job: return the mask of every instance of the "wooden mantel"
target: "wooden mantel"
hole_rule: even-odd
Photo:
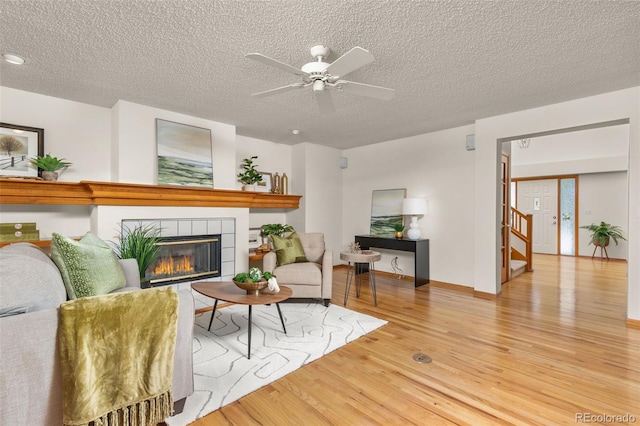
[[[148,185],[91,181],[69,182],[51,182],[27,179],[0,179],[0,204],[96,205],[129,206],[165,206],[220,207],[271,208],[298,209],[301,195],[286,195],[256,192],[177,186]]]

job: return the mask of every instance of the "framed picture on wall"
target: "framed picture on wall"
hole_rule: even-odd
[[[256,184],[256,191],[259,192],[271,192],[272,190],[272,173],[268,172],[263,172],[259,171],[258,173],[260,173],[262,177],[262,181],[257,183]]]
[[[250,228],[249,231],[249,250],[254,250],[262,244],[261,233],[261,228]]]
[[[395,224],[404,224],[404,217],[402,214],[402,203],[404,198],[406,198],[406,188],[401,189],[373,190],[372,195],[372,201],[370,227],[370,234],[380,236],[386,236],[393,237],[395,232],[394,227]]]
[[[29,160],[35,157],[44,155],[44,129],[6,123],[0,123],[0,177],[38,177],[41,172],[37,167],[31,165]]]
[[[213,188],[213,171],[211,130],[190,125],[182,124],[156,118],[157,155],[158,167],[158,185],[171,185],[192,186]]]

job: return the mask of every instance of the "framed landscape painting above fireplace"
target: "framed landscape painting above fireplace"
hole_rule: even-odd
[[[213,188],[213,171],[211,130],[207,129],[160,119],[156,119],[157,152],[158,164],[158,185],[170,185],[193,186]]]

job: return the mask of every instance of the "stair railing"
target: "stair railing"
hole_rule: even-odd
[[[525,214],[512,207],[511,210],[511,234],[523,241],[525,245],[525,251],[524,255],[526,263],[525,271],[533,271],[532,258],[533,215],[529,214]]]

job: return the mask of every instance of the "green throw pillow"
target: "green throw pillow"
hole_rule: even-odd
[[[292,232],[288,237],[280,237],[276,235],[271,235],[272,240],[277,258],[277,264],[280,266],[288,264],[308,261],[300,240],[296,232]]]
[[[74,240],[56,233],[52,233],[51,256],[60,271],[69,299],[76,299],[81,297],[107,294],[126,285],[125,276],[116,256],[110,246],[92,233],[88,233],[79,241]]]

